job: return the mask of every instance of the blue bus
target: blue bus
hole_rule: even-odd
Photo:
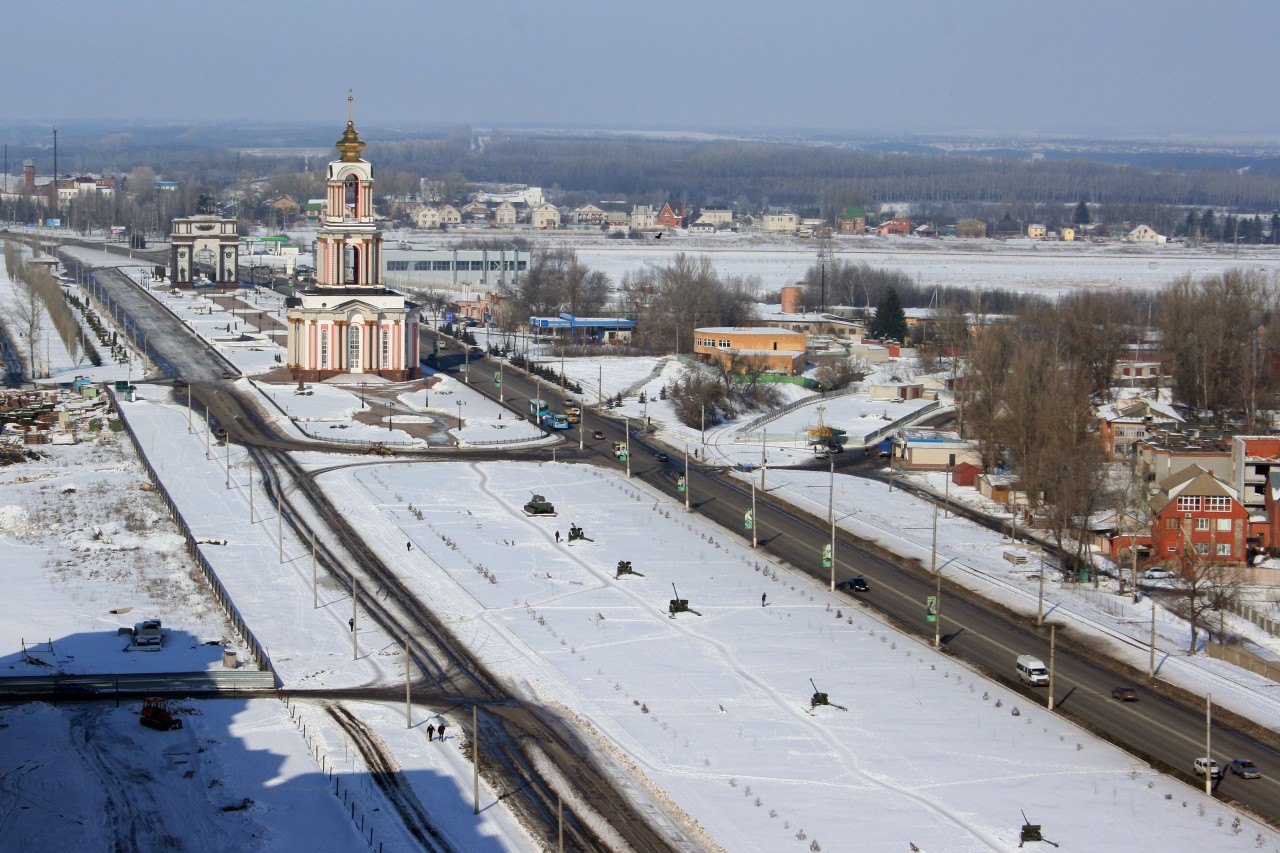
[[[542,423],[544,428],[560,430],[565,430],[571,428],[566,414],[559,412],[546,412],[542,417]]]

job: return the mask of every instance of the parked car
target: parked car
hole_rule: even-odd
[[[1194,775],[1204,777],[1207,768],[1211,779],[1221,779],[1223,774],[1221,767],[1211,758],[1200,757],[1195,759],[1194,764]]]
[[[1131,687],[1123,686],[1117,686],[1112,689],[1111,694],[1112,698],[1122,702],[1131,702],[1138,701],[1139,697],[1135,689]]]
[[[1142,576],[1146,579],[1155,580],[1169,579],[1175,577],[1174,573],[1167,570],[1157,568],[1153,568],[1145,571]]]
[[[606,438],[605,433],[600,430],[596,430],[592,432],[592,439],[602,440]]]
[[[1228,771],[1245,779],[1256,779],[1261,778],[1262,774],[1253,762],[1247,759],[1238,758],[1231,760],[1227,766]]]
[[[848,579],[837,584],[835,588],[854,592],[864,592],[869,591],[869,586],[863,577],[858,576]]]

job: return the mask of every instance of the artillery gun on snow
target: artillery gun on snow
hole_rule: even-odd
[[[585,536],[582,528],[572,523],[569,528],[568,541],[571,545],[575,541],[581,540],[584,541],[593,542],[593,540]]]
[[[1047,843],[1056,848],[1061,847],[1058,843],[1045,839],[1042,834],[1042,829],[1041,825],[1029,823],[1028,819],[1023,810],[1022,815],[1024,823],[1021,827],[1019,849],[1027,842],[1040,842]]]
[[[543,495],[534,493],[531,497],[531,500],[524,505],[523,510],[526,515],[536,517],[556,517],[556,512],[554,506],[551,502],[547,501]]]
[[[703,614],[689,607],[689,603],[687,599],[680,599],[674,583],[672,583],[673,591],[676,597],[669,601],[669,616],[674,620],[676,613],[687,612],[702,616]]]
[[[828,706],[847,711],[847,707],[830,702],[829,698],[827,693],[819,691],[812,679],[810,679],[811,686],[813,687],[814,691],[810,701],[810,714],[817,706]]]
[[[615,579],[619,579],[625,575],[631,575],[639,577],[646,577],[641,573],[634,571],[631,561],[619,561],[617,567]]]

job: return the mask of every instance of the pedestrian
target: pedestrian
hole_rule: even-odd
[[[439,737],[440,741],[445,741],[445,734],[446,724],[442,721],[438,727]]]
[[[761,602],[761,606],[764,607],[766,606],[767,598],[767,593],[762,593]]]
[[[559,543],[561,540],[561,535],[558,529],[555,533],[556,542]]]
[[[412,550],[412,543],[410,542],[406,542],[406,548],[407,552],[411,552]]]
[[[428,738],[429,742],[434,740],[435,730],[434,724],[429,724],[428,729]]]
[[[354,631],[354,617],[353,617],[349,619],[349,628],[353,633]]]

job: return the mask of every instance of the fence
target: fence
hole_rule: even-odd
[[[29,676],[0,678],[0,695],[72,695],[109,694],[121,691],[135,693],[176,693],[262,691],[274,691],[277,685],[274,673],[270,671],[232,670],[212,670],[200,672],[178,673],[149,673],[99,674],[88,676]]]
[[[189,553],[197,563],[227,616],[247,646],[249,652],[260,669],[271,673],[274,681],[274,671],[267,653],[245,622],[213,568],[198,545],[192,531],[148,459],[122,408],[113,389],[107,388],[110,398],[148,475],[168,509],[171,517],[180,528]]]
[[[1251,623],[1274,637],[1280,635],[1280,624],[1276,619],[1261,614],[1243,602],[1236,602],[1224,608],[1230,613]]]
[[[815,396],[793,402],[754,419],[743,426],[739,432],[749,432],[757,430],[761,427],[805,406],[812,405],[823,400],[847,395],[854,392],[852,388],[846,388],[827,392],[823,392]]]
[[[1280,682],[1280,664],[1267,661],[1261,658],[1238,645],[1222,645],[1217,643],[1209,642],[1204,645],[1205,652],[1211,657],[1220,660],[1262,676],[1270,680]]]

